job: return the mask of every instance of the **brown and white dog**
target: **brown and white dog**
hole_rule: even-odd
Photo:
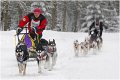
[[[89,48],[89,44],[86,39],[85,41],[80,43],[80,52],[84,55],[88,54]]]
[[[26,73],[26,69],[27,61],[29,57],[29,55],[27,51],[27,47],[25,43],[21,41],[17,44],[15,51],[15,53],[18,65],[19,72],[20,74],[25,75]]]
[[[74,46],[73,45],[74,49],[74,52],[76,57],[78,57],[79,51],[79,44],[78,40],[75,40],[73,44]]]

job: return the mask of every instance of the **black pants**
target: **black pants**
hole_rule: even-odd
[[[42,37],[42,34],[37,35],[34,33],[30,33],[30,37],[31,36],[33,40],[38,37],[39,41]]]
[[[37,35],[34,33],[30,33],[30,37],[31,36],[33,40],[35,39]]]
[[[30,35],[34,41],[36,47],[38,45],[42,36],[42,34],[37,35],[34,33],[30,33]]]
[[[100,33],[99,31],[95,29],[94,32],[97,36],[102,37],[102,31],[104,30],[100,30]],[[91,30],[89,34],[91,35]]]

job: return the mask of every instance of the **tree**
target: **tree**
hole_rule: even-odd
[[[91,2],[91,4],[88,4],[86,11],[86,16],[84,17],[85,21],[86,22],[83,22],[81,27],[82,27],[81,31],[83,31],[87,32],[88,30],[88,29],[92,23],[95,19],[97,17],[99,17],[101,20],[103,16],[99,3],[98,5],[98,2]]]
[[[10,13],[9,8],[9,1],[7,0],[5,1],[3,1],[2,4],[3,8],[2,6],[2,15],[1,13],[2,17],[1,18],[2,22],[3,30],[7,31],[9,28],[10,22],[11,24],[10,20],[11,22],[10,18],[10,14],[8,13]]]
[[[52,6],[53,4],[52,11],[52,25],[51,29],[54,30],[56,27],[56,25],[57,21],[56,23],[57,19],[57,12],[56,8],[57,10],[57,5],[56,1],[52,1]]]
[[[95,18],[95,14],[100,16],[101,19],[103,19],[106,26],[110,26],[108,28],[110,29],[107,29],[111,31],[113,30],[117,31],[119,27],[118,28],[119,22],[118,24],[119,18],[118,19],[119,13],[119,1],[55,1],[44,1],[46,0],[40,1],[11,1],[5,0],[7,1],[2,1],[1,11],[1,22],[2,26],[1,28],[5,30],[12,29],[14,29],[18,24],[21,18],[25,15],[33,11],[34,8],[38,7],[42,9],[43,13],[47,19],[48,23],[46,29],[52,30],[63,31],[73,31],[75,32],[80,31],[87,32],[88,30],[88,28],[94,19]]]
[[[0,2],[0,30],[4,30],[2,29],[1,20],[1,0]]]
[[[21,1],[10,1],[10,5],[9,3],[10,7],[10,13],[12,17],[11,18],[11,24],[9,28],[11,29],[9,30],[16,29],[18,26],[19,21],[23,18],[24,15],[25,17],[26,13],[27,15],[28,9],[25,2]]]
[[[74,15],[74,22],[73,31],[76,32],[78,31],[78,25],[77,27],[78,18],[79,10],[78,5],[78,1],[75,1],[74,5],[75,3]]]
[[[67,7],[66,6],[67,2],[65,1],[64,0],[64,4],[63,15],[63,31],[66,31],[66,9]]]

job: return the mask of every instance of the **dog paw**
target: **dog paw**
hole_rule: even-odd
[[[75,57],[78,57],[78,55],[75,55]]]
[[[24,76],[27,74],[23,73],[23,77]]]

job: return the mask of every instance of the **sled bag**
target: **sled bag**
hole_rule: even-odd
[[[35,45],[34,41],[30,35],[31,34],[24,34],[21,39],[23,41],[24,41],[27,46],[27,48],[34,47],[35,47]]]

